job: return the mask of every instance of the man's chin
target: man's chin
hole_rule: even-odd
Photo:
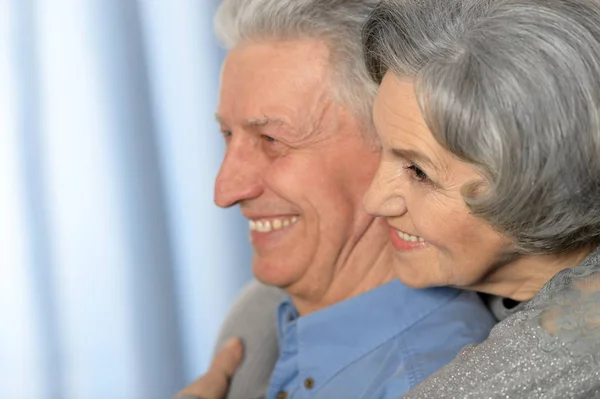
[[[294,283],[297,279],[289,265],[284,262],[266,262],[255,259],[253,263],[253,273],[256,279],[262,283],[271,286],[275,286],[284,289]]]

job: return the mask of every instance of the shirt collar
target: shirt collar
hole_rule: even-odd
[[[395,278],[390,282],[367,292],[305,316],[299,317],[297,310],[289,298],[282,303],[278,310],[278,325],[280,353],[291,350],[298,351],[298,370],[301,378],[309,376],[314,379],[316,389],[329,381],[336,373],[385,342],[401,333],[458,295],[458,290],[446,288],[413,289],[406,286]],[[290,340],[290,336],[296,339]]]

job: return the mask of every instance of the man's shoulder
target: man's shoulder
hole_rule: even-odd
[[[432,332],[441,331],[448,328],[457,327],[455,328],[476,332],[478,336],[487,337],[489,332],[496,324],[497,320],[478,294],[472,291],[460,290],[456,290],[456,295],[449,296],[435,308],[431,308],[429,312],[425,314],[413,324],[412,330],[417,331],[421,331],[428,328],[433,328]]]

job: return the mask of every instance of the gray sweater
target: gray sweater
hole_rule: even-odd
[[[244,357],[240,366],[232,379],[227,399],[246,399],[265,398],[270,378],[279,354],[278,352],[276,311],[280,303],[286,298],[287,294],[280,289],[264,285],[256,281],[251,281],[240,294],[231,308],[220,331],[216,347],[216,351],[229,339],[233,337],[240,337],[244,344]]]

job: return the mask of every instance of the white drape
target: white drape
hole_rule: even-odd
[[[235,292],[250,276],[247,227],[236,210],[219,210],[212,202],[212,185],[224,148],[213,116],[217,101],[219,69],[222,55],[212,34],[212,16],[217,0],[0,0],[0,399],[140,399],[165,398],[206,368],[217,329]]]

